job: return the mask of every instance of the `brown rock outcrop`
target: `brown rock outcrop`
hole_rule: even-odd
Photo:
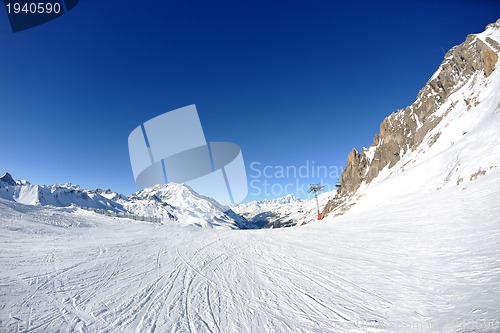
[[[475,75],[483,73],[487,78],[495,69],[500,51],[499,42],[487,37],[482,41],[477,35],[469,35],[463,43],[454,47],[446,54],[443,62],[437,71],[420,91],[415,102],[403,110],[393,113],[383,120],[380,126],[380,133],[375,136],[370,151],[374,150],[371,156],[367,156],[364,149],[361,153],[354,149],[349,153],[346,166],[340,178],[340,188],[335,196],[328,202],[323,211],[323,216],[327,215],[338,207],[346,207],[345,203],[354,195],[363,182],[369,184],[385,166],[393,167],[407,151],[417,149],[428,132],[432,129],[441,121],[443,116],[436,116],[436,111],[447,99],[450,95],[459,89],[470,79]],[[486,29],[500,29],[500,19],[495,23],[488,25]]]

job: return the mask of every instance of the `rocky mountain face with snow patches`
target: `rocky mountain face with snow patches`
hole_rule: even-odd
[[[488,25],[483,33],[469,35],[463,43],[454,47],[448,52],[439,68],[420,91],[414,103],[405,109],[399,110],[384,119],[380,126],[380,133],[375,135],[372,145],[368,148],[363,148],[361,153],[354,148],[348,156],[346,166],[340,178],[340,188],[332,199],[328,201],[323,211],[323,217],[330,213],[341,214],[354,204],[357,197],[361,196],[362,189],[368,186],[385,170],[400,171],[425,157],[426,152],[434,145],[438,145],[441,151],[446,150],[473,130],[479,119],[488,120],[482,116],[499,111],[500,105],[500,90],[492,87],[499,87],[498,62],[500,51],[500,19],[495,23]],[[487,165],[481,165],[479,158],[476,173],[483,174],[490,168],[496,167],[496,163],[492,162]],[[474,174],[457,174],[455,181],[459,184],[466,179],[474,178]],[[457,166],[451,166],[445,177],[456,171]],[[461,120],[471,117],[471,121],[467,124]],[[460,124],[461,130],[449,124]]]

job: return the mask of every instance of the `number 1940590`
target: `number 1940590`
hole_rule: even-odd
[[[23,3],[25,4],[17,3],[7,3],[6,6],[8,14],[14,13],[15,14],[53,14],[51,13],[57,14],[61,12],[61,4],[56,2],[57,3],[45,2],[34,2],[32,3]]]

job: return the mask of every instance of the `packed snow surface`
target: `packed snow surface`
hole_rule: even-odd
[[[402,198],[379,204],[379,209],[367,210],[361,202],[344,216],[294,228],[255,230],[231,230],[182,227],[173,223],[161,226],[128,220],[102,217],[86,211],[26,205],[0,200],[0,332],[24,331],[37,332],[57,331],[162,332],[361,332],[402,331],[401,327],[411,327],[417,331],[467,331],[467,325],[492,325],[500,319],[500,211],[499,190],[491,184],[500,184],[500,172],[498,168],[463,188],[449,188],[410,200]]]

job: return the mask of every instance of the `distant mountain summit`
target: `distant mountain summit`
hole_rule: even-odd
[[[17,185],[16,181],[13,179],[11,175],[7,172],[1,178],[0,176],[0,181],[8,185],[12,186]]]
[[[266,206],[266,207],[270,206],[283,205],[295,203],[299,203],[304,202],[304,200],[298,197],[291,194],[289,194],[283,197],[271,199],[265,199],[252,201],[246,204],[240,204],[242,205],[246,205],[250,206],[251,205],[257,207]]]
[[[229,207],[222,205],[213,199],[197,193],[185,184],[169,183],[168,184],[158,185],[141,190],[124,199],[117,201],[129,210],[141,215],[172,217],[184,224],[191,224],[206,227],[229,227],[234,229],[241,228],[253,228],[246,220],[232,211]]]
[[[232,210],[241,215],[247,220],[261,228],[275,228],[288,227],[300,225],[314,221],[317,217],[317,209],[315,200],[305,200],[290,194],[280,198],[259,200],[232,206]],[[329,193],[322,193],[318,198],[321,206],[325,205],[329,197]]]
[[[289,194],[281,198],[271,200],[278,204],[285,204],[296,203],[300,203],[304,202],[304,200],[296,196]]]
[[[383,179],[409,168],[431,157],[449,150],[451,162],[445,162],[442,179],[434,180],[440,184],[435,188],[441,188],[453,182],[458,185],[473,179],[476,172],[483,174],[498,166],[499,161],[495,160],[497,146],[487,149],[494,140],[498,141],[498,130],[485,137],[479,135],[493,122],[500,108],[500,80],[498,60],[500,53],[500,19],[495,23],[488,25],[483,33],[469,35],[463,43],[454,47],[448,52],[439,68],[420,91],[414,103],[405,109],[397,111],[384,119],[380,126],[380,132],[375,135],[372,145],[359,151],[353,149],[347,158],[347,164],[340,178],[340,188],[323,210],[323,217],[331,213],[341,214],[350,208],[362,194],[364,189]],[[460,149],[454,145],[461,142]]]

